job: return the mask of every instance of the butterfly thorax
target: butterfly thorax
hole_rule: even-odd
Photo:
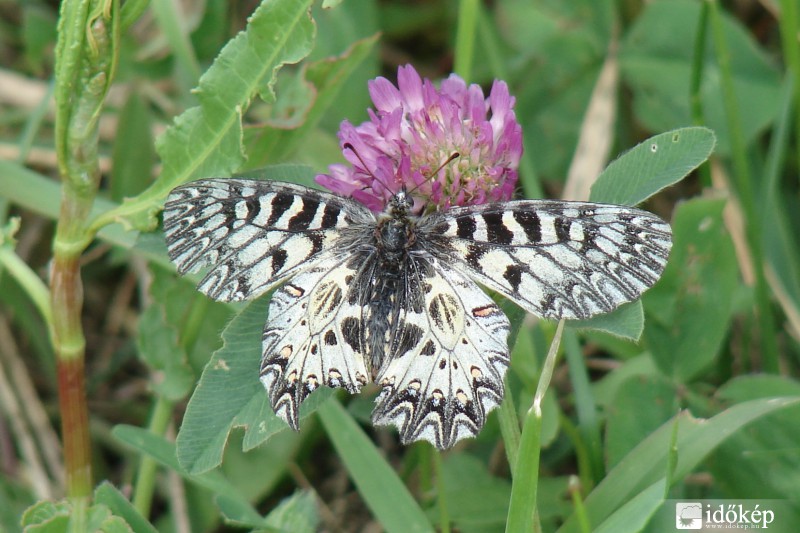
[[[362,271],[366,274],[364,280],[369,289],[361,293],[366,297],[362,304],[368,318],[364,331],[369,365],[374,378],[384,363],[387,353],[397,353],[393,347],[398,333],[399,311],[402,307],[397,300],[406,298],[409,290],[408,283],[409,262],[413,261],[411,255],[416,243],[415,227],[417,218],[408,214],[412,206],[412,201],[405,191],[401,191],[390,200],[385,211],[379,215],[374,230],[372,252],[365,258],[366,266]]]

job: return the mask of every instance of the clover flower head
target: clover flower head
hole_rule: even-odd
[[[522,135],[513,110],[515,101],[504,82],[495,80],[487,99],[478,85],[468,85],[455,74],[442,81],[438,90],[430,80],[421,78],[411,65],[399,67],[397,87],[381,76],[369,82],[369,92],[375,108],[368,110],[370,120],[357,126],[343,120],[338,134],[344,155],[350,164],[334,164],[329,167],[329,173],[316,176],[317,183],[337,193],[355,198],[373,211],[381,211],[393,195],[404,188],[414,198],[416,210],[448,208],[457,205],[471,205],[507,200],[512,197],[518,177],[517,169],[522,151]]]

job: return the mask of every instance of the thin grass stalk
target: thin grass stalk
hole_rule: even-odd
[[[542,403],[552,377],[565,324],[562,319],[558,324],[555,334],[544,363],[532,405],[527,414],[521,437],[518,458],[513,470],[512,488],[506,527],[508,533],[533,531],[538,489],[538,480],[541,446],[542,412]]]
[[[780,4],[781,8],[778,20],[780,28],[784,58],[788,74],[792,76],[794,80],[800,80],[800,41],[798,37],[800,30],[800,20],[797,9],[797,2],[793,0],[781,0]],[[795,138],[796,146],[794,152],[797,158],[796,165],[800,169],[800,83],[795,83],[793,94],[794,102]]]
[[[733,174],[739,200],[745,214],[747,235],[755,281],[756,312],[759,325],[760,353],[763,370],[770,373],[779,373],[778,354],[773,315],[763,265],[762,219],[756,209],[756,191],[753,185],[736,95],[730,63],[730,55],[723,26],[722,17],[717,0],[709,0],[710,21],[721,77],[722,97],[732,146],[733,164]]]
[[[689,96],[692,120],[693,124],[700,126],[706,126],[701,91],[705,60],[709,7],[707,2],[701,2],[701,8],[700,15],[697,22],[697,29],[693,51],[692,66],[690,82],[690,92]],[[707,187],[711,185],[711,171],[709,165],[701,165],[698,171],[701,177],[702,183]]]
[[[474,50],[479,9],[480,7],[478,0],[459,0],[457,28],[456,31],[455,54],[454,72],[467,82],[471,81],[471,73],[474,57]]]

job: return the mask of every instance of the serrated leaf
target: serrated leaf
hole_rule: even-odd
[[[196,93],[200,105],[184,112],[157,142],[157,149],[162,158],[163,170],[158,180],[142,194],[125,202],[118,208],[102,216],[95,224],[101,226],[114,221],[121,222],[142,230],[152,230],[156,224],[155,216],[169,191],[177,185],[201,176],[227,176],[239,169],[244,161],[241,138],[241,116],[255,94],[267,87],[270,95],[277,70],[284,64],[298,62],[309,53],[313,40],[314,26],[309,14],[312,0],[264,0],[249,18],[247,28],[225,46],[212,65],[201,78]]]
[[[689,127],[666,132],[647,139],[630,150],[608,165],[591,188],[590,201],[631,206],[637,205],[661,190],[679,181],[708,159],[714,148],[716,140],[713,132],[709,128]]]
[[[280,161],[293,154],[298,147],[307,140],[309,133],[317,126],[324,115],[335,102],[342,88],[352,74],[365,59],[373,48],[377,40],[377,35],[356,42],[340,56],[335,58],[328,58],[305,65],[293,80],[294,84],[309,92],[308,103],[303,109],[302,120],[295,118],[294,123],[280,125],[273,123],[268,127],[246,130],[246,141],[248,160],[246,168],[250,169],[265,165],[267,161]],[[286,102],[281,102],[281,106],[287,106]]]

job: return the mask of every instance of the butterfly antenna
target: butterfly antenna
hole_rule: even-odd
[[[362,165],[362,166],[367,174],[386,188],[388,189],[388,186],[376,176],[366,164],[358,152],[351,143],[345,142],[343,145],[343,149],[350,150],[355,155]],[[365,186],[360,190],[365,190],[371,186]]]
[[[427,182],[433,179],[438,173],[441,170],[452,162],[460,157],[460,152],[453,152],[438,168],[425,177],[425,181],[423,183]],[[418,184],[407,192],[410,194],[420,188],[422,184]]]

